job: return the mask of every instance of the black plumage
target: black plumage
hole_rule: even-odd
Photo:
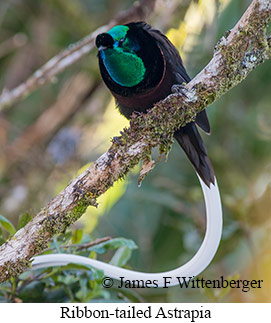
[[[119,84],[113,80],[105,66],[103,58],[100,50],[98,55],[101,74],[105,83],[115,98],[120,111],[128,119],[134,111],[143,112],[153,107],[154,104],[172,93],[172,86],[176,84],[188,83],[190,79],[184,67],[180,56],[177,50],[165,35],[144,22],[134,22],[126,25],[129,29],[126,36],[132,43],[137,45],[136,55],[142,60],[146,69],[144,77],[139,83],[134,86],[124,86]],[[191,122],[177,130],[174,136],[185,152],[195,169],[206,185],[214,184],[214,173],[212,165],[207,155],[207,151],[203,141],[197,129],[196,124],[203,129],[206,133],[210,134],[210,127],[206,112],[204,109],[196,117],[195,122]],[[104,33],[97,36],[96,43],[97,47],[105,49],[110,47],[113,48],[114,39],[108,34]]]

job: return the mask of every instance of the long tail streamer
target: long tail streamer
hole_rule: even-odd
[[[172,286],[180,284],[180,279],[188,279],[191,277],[199,275],[210,263],[215,255],[221,239],[223,218],[222,217],[222,210],[219,191],[216,179],[215,180],[215,185],[211,184],[210,188],[206,186],[204,182],[199,178],[204,197],[206,209],[206,231],[204,239],[196,254],[186,263],[175,269],[170,271],[158,273],[148,273],[133,271],[108,264],[100,261],[77,255],[67,254],[54,254],[37,256],[33,258],[32,269],[37,269],[56,266],[64,266],[70,263],[75,263],[89,265],[104,271],[104,275],[119,280],[121,276],[123,280],[141,280],[145,281],[149,280],[153,282],[153,287],[160,287],[164,286],[164,277],[171,277],[171,282],[166,286]]]

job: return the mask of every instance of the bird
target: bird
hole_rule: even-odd
[[[99,34],[96,38],[96,44],[98,51],[99,64],[102,78],[116,100],[117,105],[121,113],[129,119],[134,112],[146,112],[157,102],[170,94],[175,84],[189,83],[190,79],[184,67],[180,56],[177,50],[164,34],[144,22],[134,22],[124,25],[117,25],[105,33]],[[186,263],[173,270],[159,273],[146,273],[118,267],[98,260],[71,254],[53,254],[36,256],[32,260],[32,269],[37,269],[55,266],[64,266],[70,263],[87,264],[103,271],[106,279],[114,278],[118,280],[137,281],[149,281],[148,287],[165,287],[165,277],[172,278],[167,287],[180,284],[179,278],[186,279],[199,275],[211,262],[218,248],[222,233],[223,221],[220,194],[212,165],[207,155],[207,151],[196,126],[203,129],[206,133],[210,133],[210,127],[206,112],[204,110],[195,117],[195,122],[191,122],[180,128],[175,132],[174,136],[185,152],[197,172],[203,193],[206,207],[206,232],[203,242],[195,255]]]
[[[163,33],[143,21],[133,22],[123,25],[116,25],[107,32],[97,35],[95,42],[98,52],[99,69],[104,82],[114,97],[120,113],[129,119],[134,112],[138,112],[145,113],[154,106],[154,104],[163,99],[173,92],[173,87],[177,85],[181,86],[188,83],[191,80],[186,71],[179,53],[177,49]],[[174,133],[174,137],[186,154],[198,175],[208,187],[215,182],[214,170],[210,160],[207,154],[207,150],[199,132],[197,127],[200,127],[205,133],[210,134],[210,126],[206,111],[204,109],[196,115],[195,120],[181,127]]]

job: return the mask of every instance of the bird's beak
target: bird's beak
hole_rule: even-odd
[[[109,47],[103,46],[99,46],[98,49],[99,52],[108,48]]]

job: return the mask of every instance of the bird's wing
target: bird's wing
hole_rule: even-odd
[[[146,31],[154,38],[155,38],[164,54],[166,60],[169,64],[173,71],[175,75],[177,85],[178,84],[182,84],[184,82],[188,84],[191,80],[185,69],[181,58],[177,49],[176,48],[165,35],[160,32],[160,31],[153,28],[145,22],[138,22],[137,25],[142,28]],[[210,126],[207,115],[205,109],[197,114],[195,121],[198,126],[205,132],[210,135]]]

